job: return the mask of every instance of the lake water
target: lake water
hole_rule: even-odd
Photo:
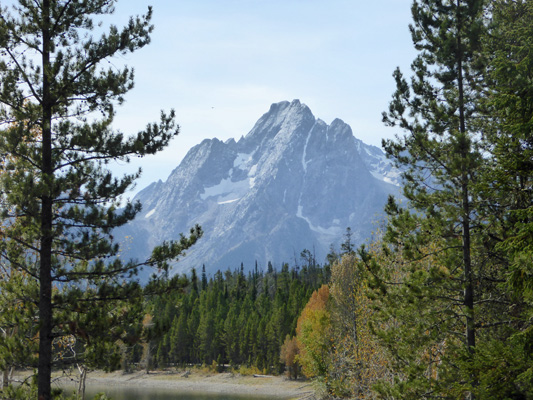
[[[161,388],[150,388],[128,387],[119,386],[115,387],[101,387],[87,386],[85,400],[92,400],[97,393],[105,392],[110,397],[114,400],[268,400],[273,398],[269,396],[238,395],[228,394],[198,393],[187,392],[185,393],[180,392],[175,389]]]

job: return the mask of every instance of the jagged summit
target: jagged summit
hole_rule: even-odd
[[[129,235],[132,241],[123,248],[128,256],[142,257],[149,253],[152,246],[164,240],[174,238],[198,222],[206,232],[201,240],[176,267],[176,271],[186,271],[193,267],[201,268],[204,263],[208,271],[239,267],[242,261],[246,268],[252,268],[256,261],[264,268],[269,260],[277,265],[285,261],[290,261],[305,248],[314,250],[320,263],[324,258],[331,244],[339,244],[347,227],[351,227],[356,242],[361,243],[370,235],[373,221],[379,218],[389,193],[398,191],[398,174],[379,148],[367,145],[354,137],[351,128],[340,119],[336,119],[329,125],[314,116],[309,108],[298,100],[275,103],[256,123],[249,133],[237,141],[231,139],[224,142],[217,139],[207,139],[191,149],[177,168],[171,173],[166,182],[159,181],[148,186],[135,197],[143,203],[143,211],[135,220],[117,232],[116,237]]]

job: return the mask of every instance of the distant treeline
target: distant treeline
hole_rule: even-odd
[[[266,272],[258,270],[257,265],[253,271],[245,273],[243,266],[234,270],[218,271],[211,277],[207,276],[203,267],[200,277],[194,269],[189,276],[184,276],[184,288],[152,299],[148,306],[148,320],[144,323],[150,325],[150,341],[143,346],[137,345],[127,350],[124,361],[126,369],[140,362],[152,369],[192,364],[223,365],[254,367],[269,373],[281,373],[285,367],[280,361],[280,348],[287,335],[294,336],[298,317],[314,291],[329,280],[329,266],[320,266],[307,250],[301,253],[305,266],[289,268],[289,264],[283,264],[281,270],[275,270],[270,263]]]

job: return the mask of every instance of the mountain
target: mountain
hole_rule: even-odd
[[[340,119],[335,119],[330,125],[314,117],[310,109],[299,101],[274,103],[268,112],[261,117],[249,133],[237,141],[233,139],[223,142],[217,139],[207,139],[191,149],[180,164],[166,180],[153,183],[138,193],[135,199],[142,202],[143,210],[136,219],[116,232],[115,237],[129,237],[123,249],[126,256],[142,258],[147,255],[152,247],[164,240],[176,238],[195,224],[201,224],[205,235],[176,265],[175,272],[186,272],[193,267],[200,269],[204,263],[208,272],[237,268],[243,263],[246,269],[251,269],[257,263],[263,269],[270,260],[278,268],[282,262],[293,262],[304,248],[314,252],[319,262],[323,261],[332,244],[338,246],[349,226],[352,231],[352,240],[356,245],[364,242],[371,234],[373,223],[383,216],[383,208],[390,193],[398,193],[399,174],[379,148],[367,145],[353,136],[351,128]]]

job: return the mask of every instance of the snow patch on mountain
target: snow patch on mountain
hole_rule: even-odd
[[[307,135],[307,136],[303,150],[302,157],[302,166],[305,174],[306,172],[307,174],[307,164],[306,160],[307,150],[308,144],[311,137],[311,135],[317,123],[318,122],[315,122],[309,131]]]
[[[320,234],[325,235],[334,236],[342,233],[342,229],[338,226],[331,226],[328,228],[324,228],[320,226],[315,226],[311,221],[311,220],[303,215],[303,207],[300,205],[298,205],[296,216],[306,221],[312,231]],[[334,223],[335,221],[339,222],[339,220],[335,218]]]
[[[145,215],[145,218],[149,218],[150,217],[155,213],[156,209],[155,208],[151,210]]]
[[[222,202],[226,202],[231,200],[236,201],[243,197],[247,193],[251,186],[250,179],[243,180],[234,182],[229,178],[227,179],[222,179],[219,184],[209,187],[204,187],[204,192],[200,196],[201,200],[205,200],[211,197],[217,197],[219,204]]]

